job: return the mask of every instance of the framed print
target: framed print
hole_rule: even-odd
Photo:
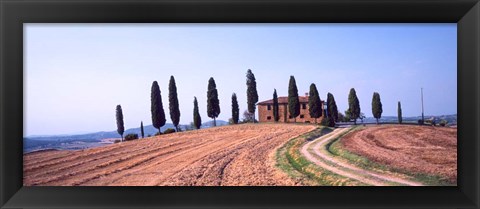
[[[175,207],[316,208],[375,207],[398,208],[479,208],[478,138],[480,5],[477,1],[175,1],[37,1],[2,1],[1,37],[0,142],[1,156],[0,201],[3,208],[106,207]]]

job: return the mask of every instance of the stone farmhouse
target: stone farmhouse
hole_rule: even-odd
[[[274,122],[273,111],[273,99],[268,100],[257,103],[258,115],[259,113],[258,122]],[[308,93],[304,96],[299,96],[300,106],[300,113],[297,117],[295,122],[308,123],[314,123],[316,118],[311,118],[309,113],[308,102]],[[279,111],[279,122],[294,122],[294,118],[289,115],[288,106],[288,97],[278,97]],[[317,123],[320,123],[325,114],[321,114],[323,115],[317,119]],[[324,108],[324,101],[321,101],[322,105],[322,113],[325,113]]]

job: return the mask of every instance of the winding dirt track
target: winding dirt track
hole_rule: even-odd
[[[24,155],[24,186],[38,185],[59,186],[79,185],[92,186],[143,186],[166,185],[294,185],[295,183],[284,174],[275,168],[273,156],[275,150],[290,139],[315,129],[315,126],[303,125],[275,124],[243,124],[245,125],[226,126],[172,134],[77,151],[50,151],[33,153]]]
[[[307,159],[321,167],[335,173],[370,185],[379,186],[386,186],[392,183],[413,186],[421,186],[421,183],[411,181],[370,171],[357,167],[346,162],[338,157],[335,157],[328,153],[326,146],[325,145],[350,129],[344,128],[337,128],[332,132],[307,143],[302,147],[301,152]]]

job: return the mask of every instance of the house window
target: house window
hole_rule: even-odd
[[[306,104],[302,104],[302,109],[306,109]]]
[[[300,115],[300,118],[304,118],[304,115]]]
[[[267,116],[267,120],[271,120],[271,116]]]
[[[271,105],[267,105],[267,110],[271,110]]]

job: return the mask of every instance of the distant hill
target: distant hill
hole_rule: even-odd
[[[438,124],[441,120],[446,120],[448,125],[456,125],[457,123],[457,114],[450,114],[452,115],[448,115],[432,116],[433,115],[424,116],[425,120],[432,119]],[[382,116],[379,121],[380,122],[398,122],[398,117],[396,116]],[[417,116],[415,117],[403,117],[403,122],[410,122],[417,123],[421,118],[421,116]],[[367,123],[372,123],[376,122],[376,119],[372,117],[368,117],[363,121]]]
[[[59,135],[24,137],[24,152],[29,152],[37,150],[50,149],[58,149],[65,150],[63,149],[73,150],[82,149],[99,146],[105,145],[105,142],[102,142],[102,139],[117,138],[121,138],[115,129],[114,131],[104,131],[85,134],[71,135]],[[144,127],[145,136],[154,135],[159,131],[151,125],[148,125]],[[140,127],[125,130],[124,136],[131,133],[140,135]],[[201,128],[208,128],[213,126],[213,121],[208,121],[204,123],[203,122]],[[161,129],[162,132],[169,128],[175,129],[172,123],[166,123]],[[221,120],[216,120],[218,126],[228,125],[228,122]],[[185,130],[192,129],[189,125],[179,125],[181,130]]]
[[[153,125],[149,125],[144,127],[145,136],[151,135],[155,135],[158,131],[158,129],[154,128]],[[131,133],[135,133],[140,135],[141,131],[140,132],[140,127],[136,128],[132,128],[126,130],[124,135]],[[200,129],[213,127],[213,121],[210,121],[202,123],[201,127],[202,128]],[[175,129],[174,125],[170,123],[167,124],[160,128],[163,133],[166,129],[170,128]],[[179,125],[180,130],[192,130],[193,128],[189,125]],[[221,126],[228,125],[228,122],[221,120],[217,120],[216,123],[217,126]],[[112,137],[108,137],[111,138],[119,138],[119,134],[115,131],[111,131],[113,132],[109,132],[116,136]]]
[[[214,121],[212,121],[214,120],[202,123],[201,128],[208,128],[213,127]],[[230,124],[226,121],[220,120],[216,120],[216,126],[221,126],[228,125]]]

